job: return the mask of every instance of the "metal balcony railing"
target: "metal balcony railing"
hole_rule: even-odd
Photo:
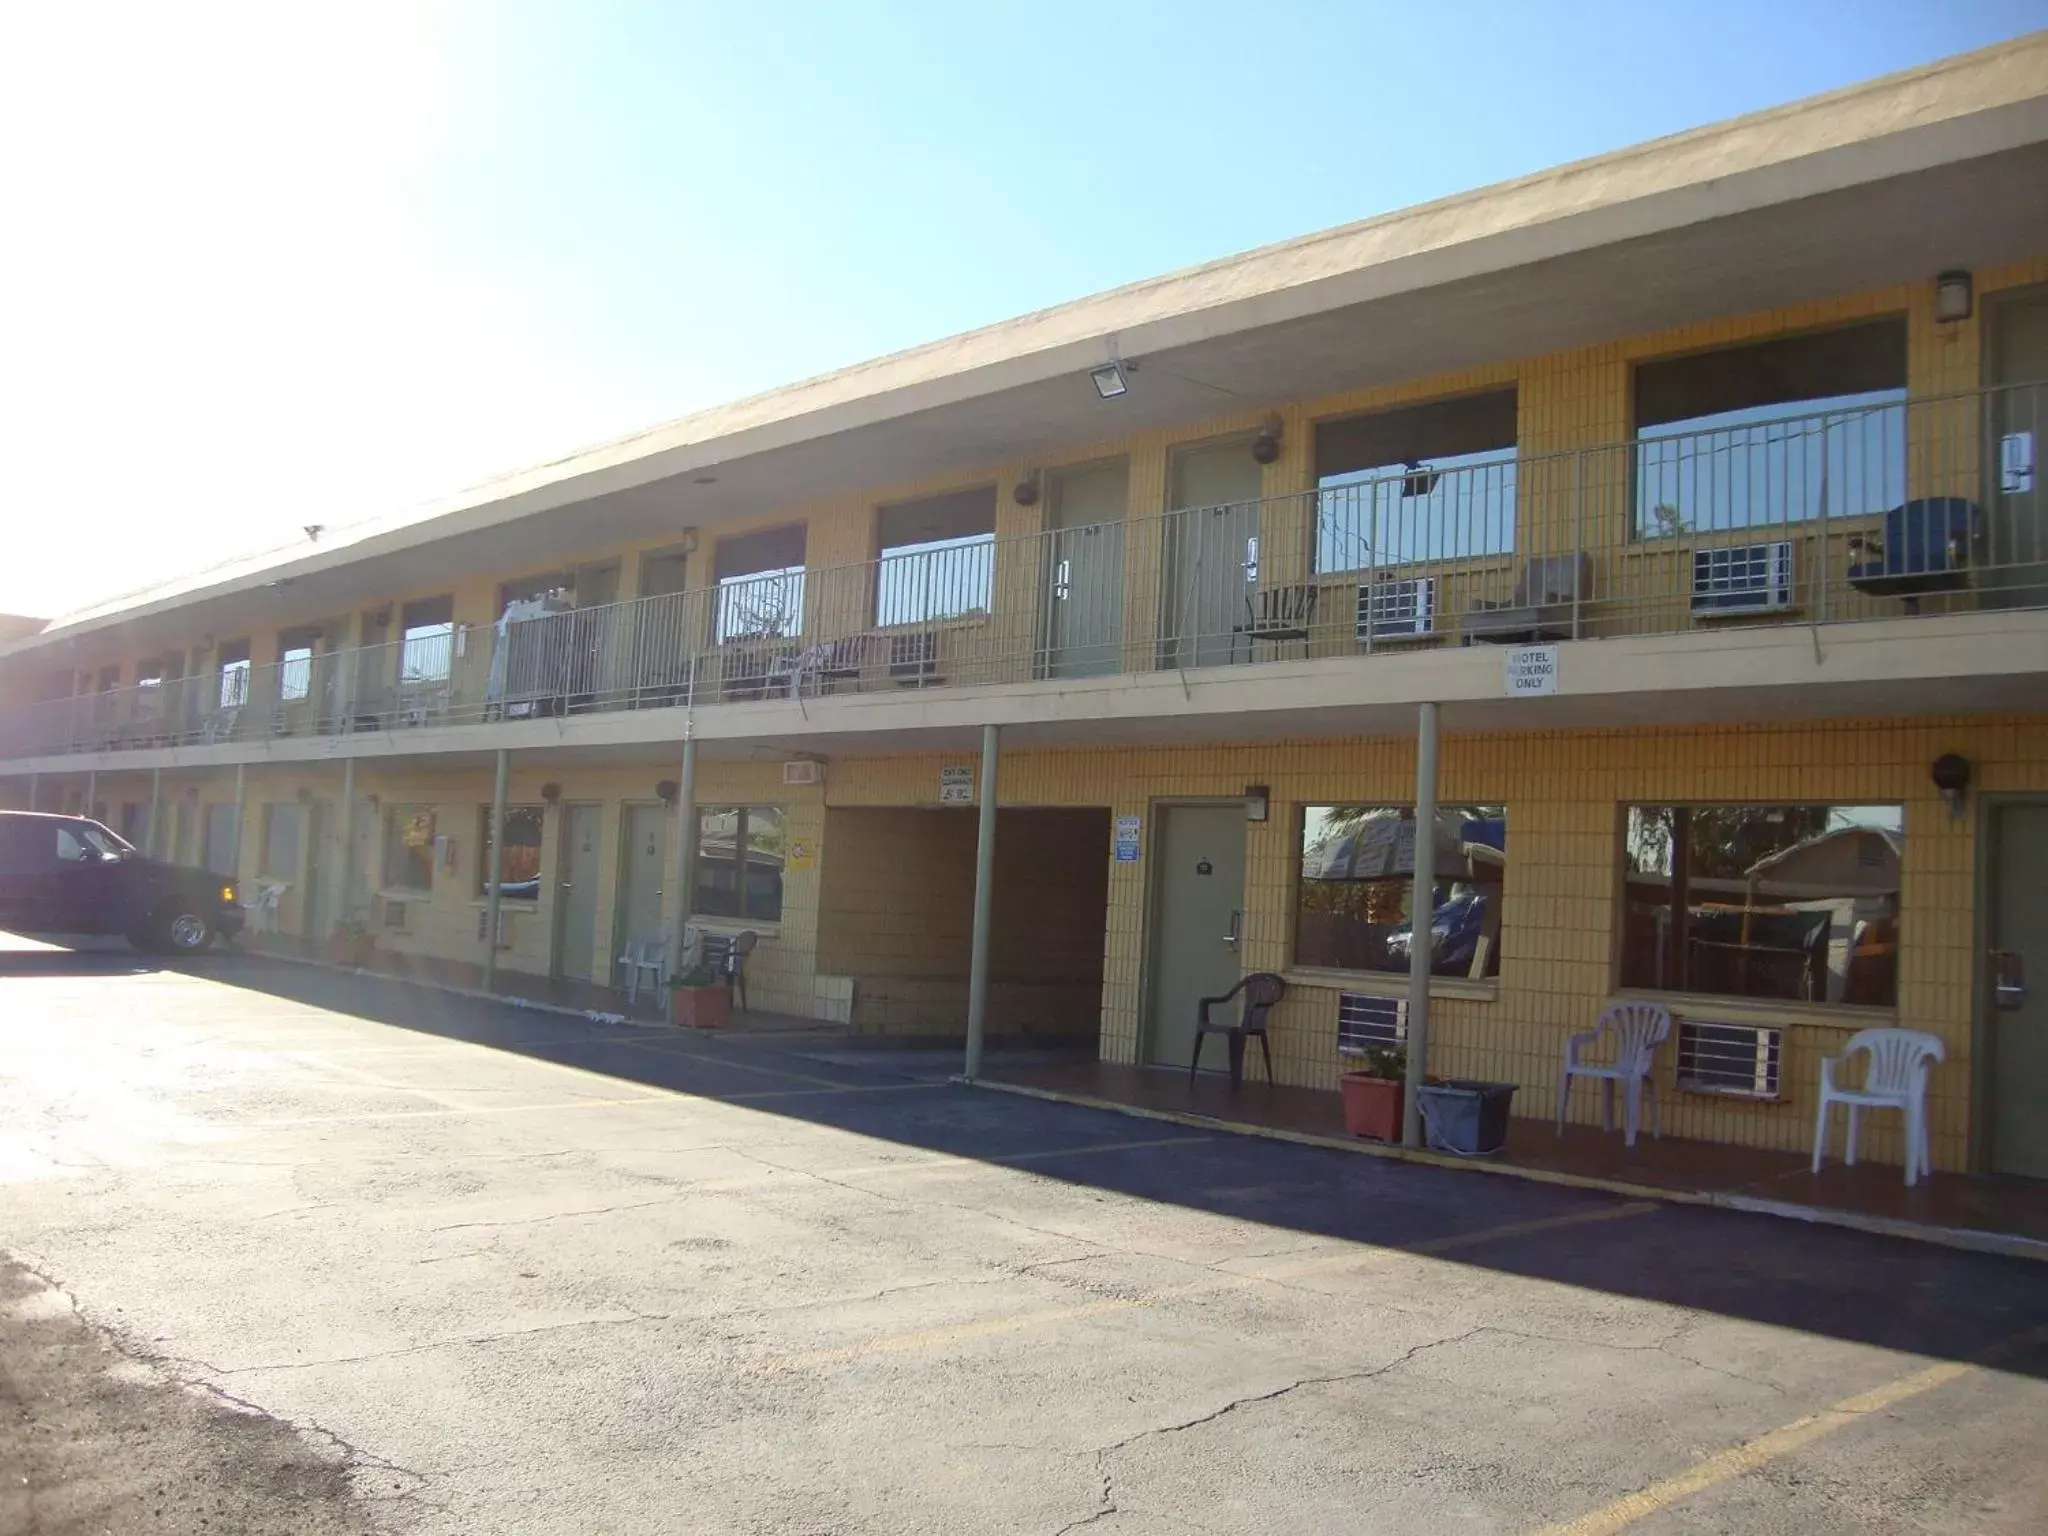
[[[385,645],[315,652],[265,666],[236,661],[188,676],[33,704],[0,716],[0,754],[7,758],[416,728],[603,711],[1044,680],[1393,652],[1431,645],[1594,639],[1782,622],[1835,623],[1912,613],[2048,606],[2048,498],[2036,462],[2048,416],[2048,384],[1921,399],[1875,398],[1808,415],[1755,413],[1621,443],[1545,454],[1480,455],[1347,476],[1295,495],[1016,536],[957,537],[846,566],[762,572],[699,589],[485,625],[438,625]]]

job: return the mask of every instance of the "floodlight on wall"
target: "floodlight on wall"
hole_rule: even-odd
[[[1035,505],[1040,497],[1040,476],[1038,471],[1033,470],[1020,479],[1013,489],[1013,500],[1018,506],[1029,507]]]
[[[1090,377],[1100,397],[1105,400],[1117,398],[1128,392],[1128,382],[1124,365],[1120,360],[1113,359],[1108,363],[1091,370]]]
[[[1254,461],[1263,466],[1276,462],[1280,456],[1284,424],[1283,419],[1276,414],[1267,418],[1260,428],[1252,443],[1251,450]]]
[[[1972,776],[1971,764],[1966,758],[1954,753],[1946,753],[1936,759],[1930,766],[1930,776],[1953,818],[1960,819],[1964,813],[1967,792]]]
[[[1955,322],[1969,319],[1973,310],[1973,274],[1967,269],[1949,269],[1938,274],[1935,284],[1934,316],[1940,322]]]
[[[543,801],[550,805],[558,803],[562,794],[562,785],[558,782],[550,781],[542,784],[540,794]]]
[[[656,797],[665,805],[673,805],[679,793],[680,787],[676,780],[664,779],[657,782],[655,789]]]

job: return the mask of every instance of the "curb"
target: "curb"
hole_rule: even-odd
[[[990,1080],[955,1077],[951,1081],[1014,1095],[1108,1111],[1132,1117],[1341,1151],[1363,1156],[1594,1191],[1669,1204],[1731,1210],[1909,1240],[1966,1251],[1981,1252],[2048,1263],[2048,1241],[1972,1228],[1947,1227],[1735,1192],[1685,1190],[1599,1175],[1587,1175],[1458,1157],[1442,1153],[1228,1120],[1196,1113],[1131,1105],[1087,1094]]]

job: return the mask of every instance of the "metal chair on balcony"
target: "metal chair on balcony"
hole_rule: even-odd
[[[1603,1011],[1594,1029],[1572,1035],[1566,1043],[1557,1101],[1557,1133],[1562,1136],[1572,1079],[1577,1076],[1603,1082],[1603,1130],[1612,1133],[1617,1083],[1624,1088],[1624,1142],[1629,1148],[1635,1145],[1643,1097],[1648,1097],[1652,1135],[1660,1138],[1661,1129],[1652,1070],[1655,1051],[1669,1037],[1673,1023],[1667,1010],[1651,1002],[1615,1003]],[[1598,1046],[1604,1035],[1615,1037],[1612,1060],[1596,1062],[1583,1059],[1580,1052]]]
[[[1287,990],[1285,981],[1274,973],[1254,973],[1247,976],[1226,994],[1200,1000],[1190,1068],[1190,1085],[1195,1080],[1206,1035],[1222,1034],[1227,1040],[1230,1079],[1233,1089],[1241,1085],[1246,1041],[1255,1037],[1260,1045],[1269,1084],[1274,1080],[1267,1031],[1267,1018],[1272,1007],[1283,998]],[[1241,998],[1238,1022],[1226,1023],[1215,1019],[1214,1010]]]
[[[1811,1168],[1816,1175],[1822,1167],[1831,1106],[1840,1103],[1848,1110],[1844,1163],[1853,1167],[1857,1161],[1860,1112],[1866,1108],[1897,1108],[1905,1116],[1905,1183],[1912,1187],[1922,1173],[1931,1176],[1931,1155],[1926,1120],[1926,1093],[1933,1066],[1945,1060],[1945,1047],[1939,1037],[1926,1032],[1892,1028],[1865,1029],[1852,1036],[1838,1055],[1823,1058],[1820,1065],[1820,1091]],[[1852,1057],[1860,1054],[1868,1058],[1862,1088],[1847,1087],[1837,1077]]]
[[[1591,589],[1591,558],[1583,553],[1573,555],[1543,556],[1525,562],[1516,582],[1511,601],[1505,604],[1482,600],[1473,602],[1463,621],[1462,632],[1464,642],[1516,643],[1577,638],[1580,605]]]
[[[1232,646],[1234,658],[1237,637],[1245,636],[1249,655],[1256,660],[1258,642],[1307,641],[1315,621],[1319,589],[1313,582],[1267,588],[1245,594],[1245,620],[1233,628]]]

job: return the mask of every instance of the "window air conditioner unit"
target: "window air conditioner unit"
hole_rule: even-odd
[[[1401,1046],[1406,1040],[1407,1004],[1403,998],[1346,992],[1339,995],[1338,1014],[1338,1050],[1341,1055],[1358,1056],[1375,1047]]]
[[[823,781],[822,764],[813,760],[785,761],[782,766],[782,782],[787,787],[815,786]]]
[[[1435,578],[1411,578],[1399,580],[1381,580],[1359,586],[1357,596],[1356,633],[1359,640],[1399,639],[1430,635],[1433,631],[1437,583]]]
[[[1760,543],[1698,550],[1694,551],[1691,608],[1695,615],[1712,616],[1780,612],[1790,609],[1793,603],[1793,553],[1789,539]]]
[[[403,932],[408,929],[408,902],[386,898],[382,904],[382,926],[386,931]]]
[[[1783,1028],[1683,1019],[1678,1024],[1677,1085],[1683,1091],[1767,1100],[1779,1098],[1784,1036]]]
[[[890,677],[901,686],[924,686],[937,681],[937,635],[935,631],[927,630],[893,636],[890,642]]]

